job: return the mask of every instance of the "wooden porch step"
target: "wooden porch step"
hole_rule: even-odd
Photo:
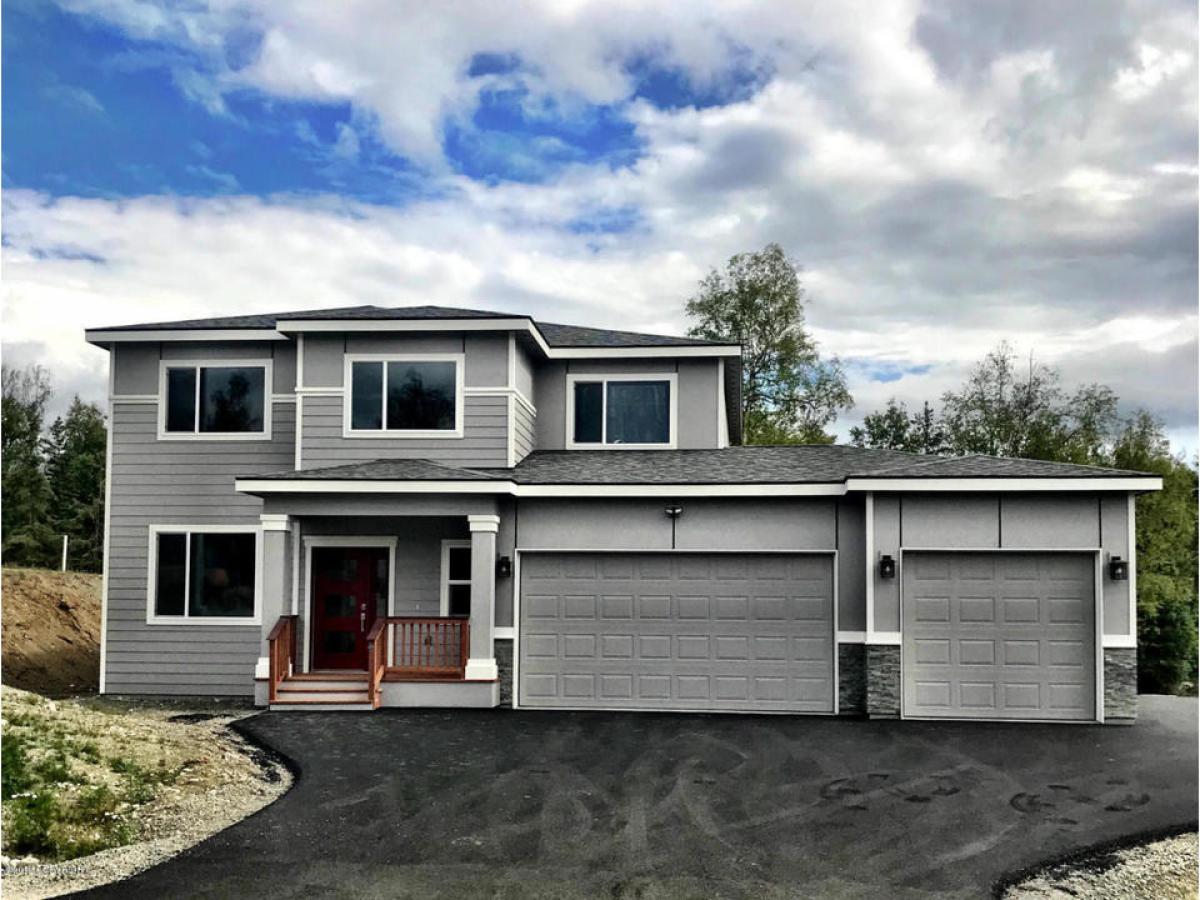
[[[364,700],[351,702],[302,700],[281,700],[277,700],[268,706],[271,711],[321,712],[330,711],[340,711],[369,712],[374,711],[372,705]]]
[[[286,677],[285,681],[367,681],[367,672],[363,670],[339,671],[335,670],[329,671],[294,672]]]
[[[280,691],[271,705],[282,704],[369,704],[367,690],[357,690],[347,689],[345,690],[294,691]]]

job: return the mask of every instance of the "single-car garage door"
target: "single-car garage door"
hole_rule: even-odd
[[[519,661],[519,703],[527,707],[603,708],[669,710],[833,712],[833,577],[831,555],[663,553],[526,553],[521,558]]]
[[[1095,719],[1095,558],[1093,554],[1011,552],[926,553],[906,552],[903,557],[903,711],[906,716],[956,718],[1090,720]]]

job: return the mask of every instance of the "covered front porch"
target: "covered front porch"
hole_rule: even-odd
[[[501,520],[495,497],[367,497],[334,495],[324,496],[273,495],[263,498],[262,643],[255,678],[256,704],[273,708],[370,710],[382,707],[493,707],[499,704],[499,675],[495,651],[497,541]]]

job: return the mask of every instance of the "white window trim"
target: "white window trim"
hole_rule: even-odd
[[[160,359],[159,374],[157,436],[159,440],[210,441],[268,441],[272,438],[273,374],[273,361],[268,358],[256,358],[252,359],[230,358],[218,359],[207,358],[203,359]],[[264,369],[263,430],[254,432],[199,432],[200,403],[199,398],[200,375],[198,370],[204,368],[233,368],[260,368]],[[167,372],[169,368],[196,368],[196,387],[194,431],[186,432],[169,432],[166,427],[168,406],[167,387]]]
[[[360,354],[345,354],[343,376],[343,436],[349,438],[382,439],[459,439],[463,437],[465,382],[465,353],[415,354],[386,354],[364,353]],[[451,362],[455,364],[455,420],[453,429],[437,429],[405,430],[381,428],[377,429],[352,429],[353,390],[351,375],[354,362],[403,363],[434,362]],[[386,425],[387,377],[385,364],[382,395],[382,421]]]
[[[146,623],[152,625],[221,626],[261,626],[263,571],[263,533],[260,525],[162,524],[151,524],[148,529],[149,534]],[[194,617],[187,615],[189,609],[191,534],[242,533],[255,535],[255,563],[253,615],[248,617]],[[158,615],[155,611],[157,580],[157,563],[158,539],[160,534],[184,534],[187,564],[185,579],[184,613],[178,616]]]
[[[449,589],[450,585],[471,584],[471,579],[450,579],[449,574],[450,549],[455,548],[465,548],[469,550],[472,546],[472,541],[468,539],[446,539],[441,541],[440,601],[439,606],[439,616],[444,617],[449,616]]]
[[[678,380],[677,373],[610,374],[569,373],[567,377],[565,445],[567,449],[639,450],[654,449],[676,449],[678,441]],[[669,385],[669,441],[664,443],[611,444],[606,441],[607,433],[607,383],[622,381],[666,381]],[[574,440],[575,410],[575,385],[579,382],[599,382],[603,384],[601,416],[602,435],[600,443],[578,443]]]

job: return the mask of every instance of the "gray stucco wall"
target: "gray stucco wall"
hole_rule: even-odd
[[[537,408],[537,445],[539,449],[564,449],[566,434],[566,395],[567,375],[644,374],[676,374],[678,389],[678,448],[683,449],[714,448],[718,446],[719,364],[717,359],[672,359],[602,361],[594,360],[549,361],[539,366],[534,374],[534,403]]]
[[[149,525],[244,524],[258,529],[261,500],[234,492],[235,475],[288,468],[292,463],[294,431],[294,402],[273,402],[272,438],[264,441],[157,440],[158,404],[152,400],[131,402],[119,397],[157,395],[159,358],[259,358],[273,355],[276,393],[290,392],[290,350],[285,344],[243,343],[219,347],[147,344],[119,345],[112,359],[117,398],[112,405],[112,468],[105,674],[105,691],[111,693],[250,695],[260,636],[260,625],[147,624]]]
[[[874,498],[874,558],[887,553],[900,560],[900,549],[1102,549],[1102,562],[1115,554],[1129,559],[1127,497],[1123,494],[1108,496],[1093,494],[877,494]],[[877,565],[872,564],[876,631],[893,632],[899,631],[900,578],[880,579]],[[1104,634],[1127,634],[1129,626],[1129,582],[1102,578]]]

